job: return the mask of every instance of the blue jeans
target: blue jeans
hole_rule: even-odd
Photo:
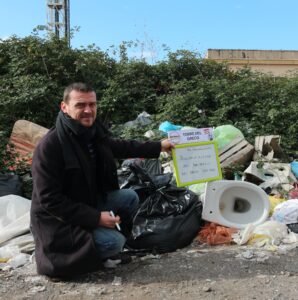
[[[103,260],[113,256],[117,254],[122,250],[124,245],[126,241],[126,237],[130,234],[132,226],[132,221],[135,214],[138,208],[139,199],[137,194],[133,190],[129,189],[124,189],[120,190],[109,191],[105,199],[99,203],[99,207],[98,207],[100,211],[108,211],[112,210],[115,215],[119,215],[121,220],[121,233],[116,229],[112,229],[104,227],[99,227],[93,231],[93,238],[100,257]]]

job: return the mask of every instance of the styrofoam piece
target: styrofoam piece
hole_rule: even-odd
[[[246,227],[246,225],[251,224],[255,225],[263,223],[268,218],[270,207],[269,197],[261,188],[254,184],[248,182],[240,181],[221,180],[219,181],[208,182],[206,185],[205,195],[203,201],[204,202],[203,206],[202,219],[210,222],[214,222],[223,226],[241,229]]]

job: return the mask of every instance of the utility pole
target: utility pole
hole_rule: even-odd
[[[50,29],[54,33],[57,38],[65,38],[69,46],[70,44],[70,0],[46,0],[47,6],[47,23]]]

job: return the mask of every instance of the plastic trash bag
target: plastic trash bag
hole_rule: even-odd
[[[206,183],[199,183],[195,184],[191,185],[190,184],[189,189],[200,197],[204,194],[206,186]]]
[[[13,238],[21,235],[29,231],[30,221],[30,211],[31,201],[25,198],[15,195],[7,195],[0,198],[0,247],[5,242]]]
[[[297,179],[298,179],[298,161],[294,161],[289,165],[291,165],[291,169]]]
[[[147,197],[141,204],[136,214],[133,222],[132,237],[127,241],[127,245],[134,249],[144,250],[159,253],[175,251],[176,249],[185,247],[190,244],[197,234],[200,228],[201,222],[202,204],[199,200],[197,195],[185,188],[178,188],[169,184],[166,177],[157,178],[148,176],[142,169],[137,167],[133,170],[150,192]],[[167,176],[170,174],[161,174]]]
[[[274,210],[273,214],[271,218],[272,220],[280,222],[284,224],[288,224],[297,223],[298,221],[298,199],[291,199],[277,205]]]
[[[269,197],[270,207],[269,216],[273,216],[272,215],[274,212],[275,207],[286,200],[285,198],[280,198],[275,195],[271,196],[270,194]]]
[[[140,126],[144,126],[148,125],[152,122],[150,114],[146,113],[148,112],[143,111],[143,112],[139,114],[135,120],[124,123],[124,126],[127,127]]]
[[[179,130],[183,127],[179,125],[175,125],[168,121],[164,121],[166,122],[162,122],[159,127],[159,130],[164,132],[165,133],[169,132],[170,131],[174,131]]]
[[[219,151],[220,150],[234,140],[234,139],[239,137],[244,138],[244,137],[241,131],[235,127],[231,125],[223,125],[215,128],[213,132],[214,136],[214,139],[217,143]]]
[[[166,174],[162,174],[162,167],[160,161],[157,159],[147,159],[147,160],[136,158],[138,159],[130,159],[126,160],[122,163],[120,172],[118,174],[118,180],[120,184],[120,189],[133,189],[138,195],[141,203],[150,195],[152,188],[152,183],[157,187],[161,187],[167,185],[171,181],[173,174],[171,173]]]
[[[285,224],[275,221],[267,221],[264,223],[259,225],[254,229],[252,237],[249,239],[248,244],[258,247],[269,246],[278,246],[281,244],[293,243],[297,242],[297,236],[293,233],[289,232],[288,228]]]
[[[3,196],[12,194],[21,196],[22,194],[22,181],[20,176],[11,174],[0,174],[0,196]]]
[[[279,222],[274,220],[270,220],[256,226],[251,224],[248,224],[245,229],[239,231],[235,234],[233,236],[234,241],[239,245],[248,244],[257,248],[264,247],[268,250],[276,250],[278,245],[285,244],[292,244],[298,242],[298,236],[294,232],[290,232],[285,224]]]

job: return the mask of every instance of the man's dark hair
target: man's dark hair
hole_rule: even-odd
[[[66,103],[70,102],[69,101],[69,94],[74,90],[80,92],[86,93],[91,92],[95,92],[92,86],[86,83],[80,82],[75,82],[66,87],[64,91],[63,97],[63,101]]]

